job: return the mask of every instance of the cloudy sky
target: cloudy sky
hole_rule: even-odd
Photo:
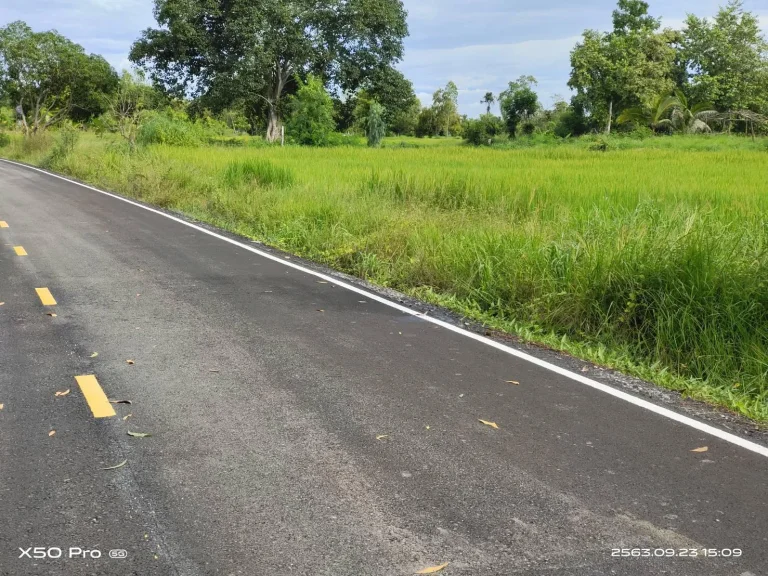
[[[419,97],[427,104],[433,91],[452,79],[460,88],[460,111],[474,117],[483,110],[480,100],[487,90],[497,93],[510,81],[523,74],[535,75],[539,82],[539,93],[544,104],[549,105],[555,95],[568,96],[569,53],[584,28],[609,29],[615,0],[512,0],[404,0],[409,13],[410,36],[406,41],[405,57],[399,67],[413,83]],[[0,7],[0,25],[21,19],[37,30],[54,29],[82,45],[90,52],[100,53],[118,69],[129,67],[127,56],[131,44],[143,29],[154,24],[151,0],[2,0]],[[652,15],[662,17],[664,26],[678,27],[688,12],[711,17],[726,0],[649,0]],[[764,29],[768,34],[768,0],[745,0],[745,7],[759,15]]]

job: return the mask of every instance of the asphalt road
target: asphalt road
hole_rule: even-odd
[[[768,568],[768,457],[635,404],[314,275],[150,211],[61,179],[0,162],[0,269],[0,503],[0,575],[254,575],[395,576],[446,563],[443,575],[760,575]],[[93,374],[107,398],[133,402],[113,405],[116,416],[96,418],[99,390],[85,394],[74,377]],[[615,548],[640,549],[675,557],[612,557]],[[48,288],[57,304],[45,306],[35,288]],[[109,559],[111,549],[125,549],[128,558]],[[705,557],[704,549],[734,556],[739,558]],[[129,437],[128,431],[150,433],[150,437]],[[695,548],[696,558],[678,556]]]

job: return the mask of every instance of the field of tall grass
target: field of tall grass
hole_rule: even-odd
[[[194,217],[367,279],[443,305],[495,327],[631,373],[763,421],[768,417],[768,145],[741,138],[658,138],[658,145],[614,143],[598,152],[591,143],[492,150],[461,146],[458,141],[419,147],[406,139],[388,141],[383,149],[213,146],[190,148],[147,145],[132,154],[115,140],[84,135],[73,152],[51,160],[50,152],[13,141],[0,154],[53,168],[88,182]]]

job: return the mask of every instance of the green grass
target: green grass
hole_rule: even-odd
[[[387,139],[385,148],[211,147],[199,148],[146,147],[131,155],[119,144],[83,134],[75,153],[56,160],[54,168],[86,181],[192,216],[375,282],[439,303],[487,324],[634,374],[763,421],[768,420],[768,199],[765,188],[768,151],[765,141],[733,137],[611,139],[608,152],[589,151],[591,138],[557,145],[499,149],[461,147],[457,139]],[[46,151],[15,142],[0,153],[38,164],[45,161]]]

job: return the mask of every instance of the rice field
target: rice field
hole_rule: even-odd
[[[179,148],[150,146],[131,154],[113,140],[85,134],[73,153],[57,158],[52,168],[89,182],[208,222],[369,280],[438,303],[492,326],[626,371],[761,420],[768,420],[768,151],[765,141],[750,142],[742,138],[670,138],[596,152],[581,144],[510,149],[479,149],[435,141],[417,148],[407,138],[388,142],[385,148],[222,147]],[[39,164],[47,161],[46,150],[25,150],[16,142],[0,153]]]

